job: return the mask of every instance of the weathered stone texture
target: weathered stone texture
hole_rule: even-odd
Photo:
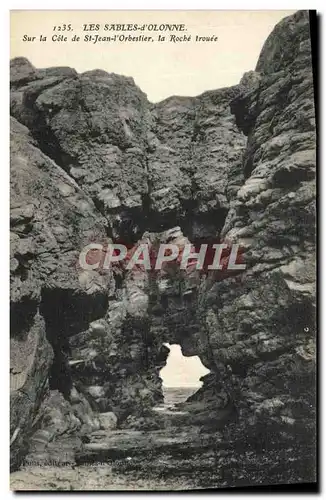
[[[24,57],[11,61],[12,164],[11,169],[11,238],[12,446],[13,468],[20,466],[37,415],[47,415],[46,423],[41,424],[42,457],[46,456],[49,436],[55,438],[59,424],[67,435],[84,436],[100,426],[132,425],[163,398],[159,371],[165,364],[169,352],[163,342],[179,343],[185,356],[198,355],[211,372],[193,401],[210,401],[209,420],[214,412],[230,415],[231,435],[241,435],[248,440],[276,430],[277,436],[313,436],[315,419],[315,195],[316,132],[308,14],[301,11],[277,24],[265,43],[254,71],[246,72],[238,86],[207,92],[197,97],[172,97],[153,105],[131,79],[96,69],[79,75],[71,68],[35,69]],[[158,273],[130,272],[123,265],[112,271],[83,271],[78,264],[79,251],[90,242],[102,243],[113,240],[133,246],[145,241],[155,248],[162,241],[180,244],[223,241],[242,245],[247,270],[239,275],[216,278],[216,273],[181,272],[177,265]]]

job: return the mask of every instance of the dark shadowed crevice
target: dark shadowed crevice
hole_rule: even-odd
[[[104,316],[108,305],[108,296],[104,293],[99,294],[95,297],[84,294],[78,294],[73,290],[55,288],[57,289],[43,289],[40,308],[40,311],[45,320],[46,336],[53,349],[54,357],[50,370],[49,377],[49,383],[50,389],[58,389],[68,400],[73,383],[71,371],[68,361],[70,351],[69,342],[69,337],[77,334],[82,331],[87,330],[90,322]]]
[[[34,318],[37,311],[38,305],[38,299],[36,298],[34,299],[30,297],[24,297],[21,301],[17,302],[10,302],[10,337],[16,338],[20,340],[24,340],[28,333],[34,321]]]

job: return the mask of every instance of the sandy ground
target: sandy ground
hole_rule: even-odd
[[[94,491],[98,490],[107,491],[149,490],[153,491],[174,490],[188,490],[194,487],[190,482],[183,479],[159,480],[143,479],[137,478],[131,475],[121,475],[112,471],[112,467],[108,465],[98,465],[94,464],[93,466],[65,467],[53,467],[49,466],[41,467],[27,467],[19,471],[12,473],[10,483],[11,490],[30,491],[43,490],[88,491],[86,490]]]

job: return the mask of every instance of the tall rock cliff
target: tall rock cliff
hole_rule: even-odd
[[[238,125],[247,137],[247,144],[243,155],[242,168],[244,179],[242,186],[231,199],[229,209],[221,235],[224,240],[240,244],[246,249],[245,256],[247,267],[240,280],[231,278],[215,285],[208,279],[203,291],[204,308],[211,314],[208,329],[214,358],[231,367],[232,378],[229,382],[236,392],[241,416],[248,415],[248,420],[257,427],[257,421],[273,423],[302,424],[302,431],[314,423],[315,387],[314,377],[315,369],[315,177],[316,152],[315,117],[310,47],[310,33],[306,13],[300,12],[278,24],[263,47],[256,69],[256,83],[246,92],[242,93],[230,103]]]
[[[129,415],[142,416],[163,397],[159,372],[169,355],[164,343],[179,343],[185,356],[198,355],[210,372],[194,399],[215,398],[216,421],[221,410],[232,407],[229,429],[249,442],[257,435],[263,447],[269,433],[296,437],[306,430],[310,442],[314,435],[315,381],[315,118],[308,13],[300,12],[281,21],[269,36],[261,52],[256,69],[245,74],[238,86],[207,92],[197,97],[172,97],[153,105],[131,79],[96,69],[79,75],[72,68],[35,69],[24,57],[11,61],[11,190],[11,403],[11,452],[13,470],[20,465],[35,435],[42,436],[41,454],[59,433],[58,419],[66,434],[82,436],[99,427],[98,413],[113,412],[119,425],[126,425]],[[154,249],[160,243],[196,244],[221,241],[240,244],[244,252],[246,271],[236,276],[193,271],[180,273],[177,266],[158,273],[131,272],[122,266],[113,269],[86,271],[78,267],[78,256],[85,245],[92,243],[124,242],[130,249],[145,241]]]

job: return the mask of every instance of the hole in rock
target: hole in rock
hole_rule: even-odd
[[[164,345],[170,349],[166,364],[160,371],[160,376],[163,382],[163,388],[164,402],[168,404],[174,404],[185,401],[200,388],[202,387],[202,381],[199,379],[210,372],[202,363],[198,356],[183,356],[180,345],[165,343]]]

